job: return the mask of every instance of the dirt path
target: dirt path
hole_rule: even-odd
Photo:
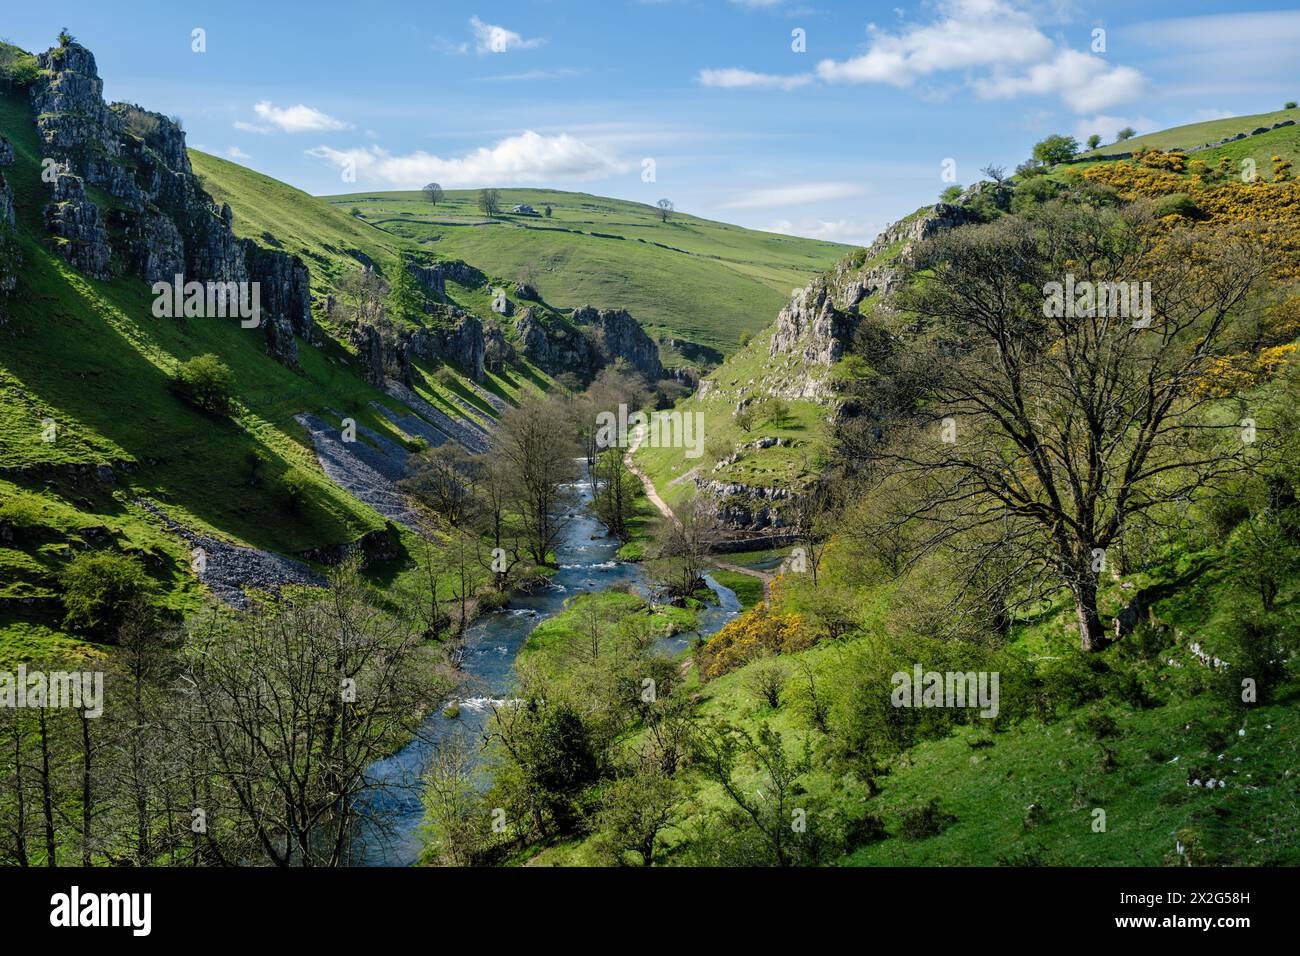
[[[672,510],[658,494],[653,481],[634,463],[634,455],[642,443],[645,433],[645,425],[639,425],[624,458],[624,462],[629,471],[637,477],[642,483],[646,496],[662,515],[670,520],[679,527],[681,523]]]
[[[642,442],[645,432],[644,426],[639,426],[624,457],[624,462],[629,471],[641,481],[647,498],[663,516],[674,522],[679,528],[681,523],[673,511],[659,495],[652,480],[634,463],[634,455]],[[715,559],[714,563],[718,568],[756,578],[763,582],[763,603],[766,607],[770,602],[771,585],[775,578],[774,574]]]

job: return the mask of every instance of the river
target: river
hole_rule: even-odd
[[[492,703],[507,698],[513,683],[515,658],[535,625],[560,611],[567,599],[578,593],[604,590],[624,581],[644,596],[650,591],[643,566],[614,558],[620,544],[586,508],[592,498],[586,480],[568,486],[571,513],[554,548],[559,569],[547,588],[513,598],[506,608],[482,616],[466,630],[461,664],[471,695],[459,700],[459,717],[450,720],[437,711],[427,718],[420,733],[406,746],[392,756],[373,763],[366,774],[372,785],[365,798],[369,805],[365,817],[383,821],[383,828],[371,820],[361,824],[351,845],[354,866],[408,866],[417,862],[423,847],[421,780],[436,746],[458,734],[467,738],[476,754]],[[719,602],[701,611],[697,630],[661,640],[656,649],[671,657],[690,646],[696,637],[712,634],[740,612],[740,604],[734,592],[705,575]]]

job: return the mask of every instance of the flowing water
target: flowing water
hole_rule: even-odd
[[[615,560],[619,542],[607,534],[603,525],[586,511],[591,492],[585,480],[569,487],[571,514],[553,550],[560,568],[547,588],[514,598],[506,608],[486,614],[466,629],[461,665],[471,688],[468,696],[459,700],[459,717],[450,720],[437,711],[428,717],[420,733],[404,749],[370,766],[367,816],[384,821],[382,831],[376,823],[361,824],[351,846],[355,865],[384,866],[409,866],[417,861],[423,845],[421,779],[436,747],[460,734],[476,752],[493,703],[507,698],[514,679],[514,660],[534,626],[561,610],[566,600],[579,593],[603,590],[624,582],[646,597],[649,588],[642,565]],[[688,647],[696,637],[710,635],[739,613],[740,605],[735,594],[706,575],[706,580],[719,601],[700,612],[698,629],[658,641],[657,652],[672,656]]]

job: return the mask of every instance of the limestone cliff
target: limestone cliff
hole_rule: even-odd
[[[32,106],[44,157],[42,177],[51,192],[44,219],[54,249],[78,270],[101,280],[126,271],[150,282],[171,281],[179,274],[191,282],[258,282],[262,308],[262,324],[272,355],[289,365],[297,362],[295,334],[310,340],[313,333],[307,268],[299,258],[237,238],[232,228],[233,216],[229,206],[218,207],[193,174],[185,146],[185,134],[176,121],[130,104],[105,104],[94,55],[80,44],[70,42],[37,55],[40,74],[30,89]],[[86,188],[93,187],[112,198],[112,210],[100,210]]]

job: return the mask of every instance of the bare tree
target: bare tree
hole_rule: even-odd
[[[426,201],[435,206],[442,201],[444,193],[442,187],[437,182],[432,182],[427,184],[423,187],[422,192]]]
[[[873,456],[880,476],[909,483],[910,501],[883,521],[916,526],[922,535],[913,556],[944,548],[962,549],[971,568],[1001,552],[1016,576],[1047,570],[1073,594],[1082,648],[1096,651],[1108,642],[1097,605],[1098,580],[1109,550],[1133,522],[1193,496],[1260,458],[1265,442],[1232,420],[1212,417],[1206,382],[1218,359],[1237,350],[1234,317],[1253,308],[1270,266],[1261,241],[1246,231],[1163,232],[1142,204],[1115,210],[1048,205],[1033,219],[1016,218],[954,231],[929,242],[919,253],[920,282],[900,303],[916,318],[915,332],[904,345],[916,402]],[[1091,308],[1059,302],[1056,292],[1067,282],[1097,291],[1102,303]],[[1149,316],[1119,307],[1121,292],[1139,298],[1143,281],[1152,301]]]
[[[698,496],[671,518],[662,518],[657,525],[649,566],[650,572],[671,596],[678,599],[688,598],[703,586],[703,573],[717,538],[717,525],[703,498]]]
[[[672,201],[665,198],[658,201],[656,205],[662,222],[668,222],[675,207]]]
[[[306,589],[281,599],[253,615],[213,614],[193,623],[184,656],[197,740],[210,756],[212,777],[232,801],[237,816],[226,827],[251,838],[260,855],[276,865],[337,866],[345,862],[355,824],[364,816],[382,826],[385,812],[378,803],[361,799],[368,787],[365,769],[398,739],[417,733],[421,714],[438,703],[451,684],[439,677],[423,647],[423,633],[415,622],[386,613],[372,603],[353,559],[334,571],[328,591]]]
[[[484,188],[479,191],[478,200],[478,204],[483,215],[491,217],[499,214],[500,210],[500,195],[498,190],[494,188]]]
[[[564,524],[564,517],[561,513],[562,486],[574,476],[573,448],[562,425],[565,419],[563,409],[553,400],[530,397],[502,415],[491,454],[508,465],[513,478],[513,510],[518,514],[524,530],[528,552],[537,564],[549,562],[551,549]]]

